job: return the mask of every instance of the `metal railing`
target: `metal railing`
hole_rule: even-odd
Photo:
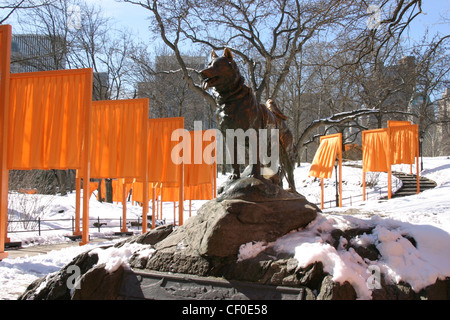
[[[8,233],[15,233],[38,232],[39,236],[44,232],[62,230],[69,230],[73,232],[75,231],[75,220],[73,216],[72,218],[60,219],[41,219],[41,218],[26,220],[28,227],[23,230],[15,230],[14,224],[22,224],[26,222],[22,220],[8,220]],[[101,232],[101,229],[108,228],[122,228],[122,218],[117,219],[105,218],[101,219],[99,216],[95,219],[89,218],[90,223],[89,224],[90,229],[93,228],[97,229],[98,232]],[[130,223],[131,227],[137,227],[137,230],[141,230],[142,226],[142,220],[139,216],[137,219],[127,219],[127,223]],[[49,225],[56,222],[63,222],[67,222],[68,227],[54,226],[49,228]],[[112,222],[119,221],[119,224],[113,223]],[[151,216],[149,216],[148,221],[151,221]],[[82,219],[80,219],[80,223],[82,226]]]
[[[387,198],[388,194],[388,192],[387,187],[383,188],[376,188],[375,190],[370,193],[366,190],[366,201],[375,199],[378,200],[385,198]],[[343,197],[342,201],[343,205],[344,206],[348,205],[352,206],[354,204],[358,203],[362,203],[364,202],[363,197],[363,193],[355,195],[351,195],[347,197]],[[324,202],[324,208],[328,208],[337,207],[335,198],[333,198],[333,199],[325,201]],[[315,204],[320,207],[320,202],[316,203]],[[397,182],[396,184],[396,189],[397,187]]]

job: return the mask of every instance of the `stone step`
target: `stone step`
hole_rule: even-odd
[[[154,271],[146,271],[148,272],[126,270],[123,275],[122,284],[119,290],[119,295],[122,299],[129,300],[239,300],[304,300],[306,297],[306,289],[301,287],[299,288],[265,285],[233,280],[228,281],[222,278],[208,277],[201,277],[193,275],[183,274],[166,273]]]
[[[398,197],[409,196],[417,194],[417,175],[412,175],[396,172],[391,173],[396,177],[402,181],[402,187],[391,197]],[[429,179],[423,177],[419,177],[420,190],[421,192],[427,190],[434,188],[438,185],[435,182]]]

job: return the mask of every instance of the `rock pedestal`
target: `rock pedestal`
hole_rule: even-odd
[[[185,225],[181,226],[171,235],[156,245],[157,254],[151,257],[149,262],[152,267],[159,263],[155,262],[162,255],[166,256],[173,255],[173,261],[177,260],[181,254],[186,253],[190,256],[195,255],[208,259],[234,257],[238,254],[241,245],[252,241],[260,241],[271,242],[293,230],[304,227],[316,218],[318,209],[315,205],[311,204],[301,195],[288,192],[266,180],[249,177],[229,182],[217,199],[209,201],[199,209],[196,216],[188,220]]]
[[[339,299],[347,300],[357,298],[356,291],[349,282],[340,283],[334,282],[332,276],[325,271],[322,262],[315,262],[303,268],[298,268],[298,262],[292,254],[274,251],[270,245],[253,257],[238,259],[239,248],[244,244],[257,241],[271,242],[293,230],[304,227],[315,218],[319,209],[300,195],[287,192],[269,181],[247,177],[236,181],[227,181],[217,199],[207,202],[186,224],[175,229],[169,225],[161,226],[144,234],[125,240],[114,245],[113,252],[125,246],[134,248],[131,257],[119,266],[113,269],[100,262],[99,251],[91,251],[80,255],[57,273],[38,279],[29,286],[20,299],[97,299],[224,299],[298,299],[302,300]],[[387,283],[382,274],[381,289],[372,290],[372,299],[450,299],[450,278],[441,279],[416,294],[407,283],[393,284]],[[373,227],[365,229],[330,230],[329,244],[336,248],[344,237],[350,248],[364,259],[375,261],[381,256],[376,247],[359,245],[352,240],[363,233],[371,234]],[[72,290],[67,286],[73,279],[73,269],[76,265],[80,273],[79,288]],[[408,238],[415,247],[416,240]]]

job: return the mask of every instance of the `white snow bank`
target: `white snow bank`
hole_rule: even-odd
[[[298,261],[298,267],[305,267],[320,260],[324,267],[324,271],[333,276],[333,281],[341,283],[348,281],[355,289],[359,299],[371,299],[373,286],[368,285],[368,280],[372,275],[373,266],[378,267],[381,273],[385,275],[387,281],[398,283],[402,281],[409,283],[414,291],[418,292],[422,289],[434,283],[438,278],[443,279],[450,276],[450,234],[446,231],[431,225],[418,225],[391,219],[383,219],[378,216],[367,219],[356,218],[351,216],[338,216],[327,214],[319,214],[318,218],[305,229],[288,234],[269,244],[261,242],[241,246],[239,259],[243,260],[254,256],[270,246],[274,251],[289,253]],[[375,244],[381,255],[378,261],[371,261],[360,257],[353,248],[347,249],[347,240],[341,236],[337,249],[330,244],[330,230],[339,229],[343,230],[357,228],[365,229],[369,227],[374,228],[370,234],[364,234],[356,238],[356,242],[361,245]],[[417,244],[416,248],[406,237],[412,237]]]

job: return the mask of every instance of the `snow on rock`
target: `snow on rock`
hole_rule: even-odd
[[[125,243],[124,245],[118,248],[114,246],[106,249],[100,248],[95,249],[89,252],[90,255],[97,254],[99,259],[97,265],[105,264],[105,269],[107,272],[112,273],[118,269],[122,265],[126,267],[129,267],[128,261],[131,256],[137,252],[142,255],[150,256],[155,250],[148,245],[144,245],[137,243]]]
[[[265,250],[267,247],[266,243],[262,241],[258,241],[260,242],[251,242],[241,245],[239,252],[237,262],[241,261],[255,257],[261,252]]]

